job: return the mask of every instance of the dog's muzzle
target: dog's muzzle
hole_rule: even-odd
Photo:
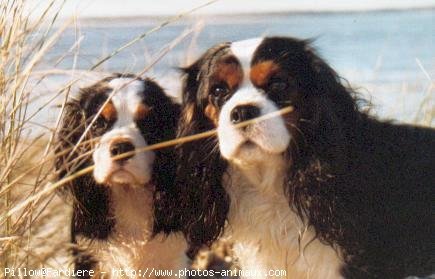
[[[270,113],[276,112],[278,109],[274,102],[270,100],[261,92],[254,88],[242,88],[233,95],[222,108],[219,118],[218,131],[219,145],[222,156],[227,159],[246,160],[256,160],[261,159],[264,154],[280,154],[287,148],[290,141],[290,134],[286,127],[284,118],[280,116],[256,121],[256,118],[264,116]]]

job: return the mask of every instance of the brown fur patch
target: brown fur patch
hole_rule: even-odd
[[[217,128],[218,123],[218,119],[219,113],[216,107],[213,105],[209,103],[206,107],[204,111],[204,113],[214,124]]]
[[[220,81],[225,81],[231,90],[237,87],[241,84],[241,83],[243,79],[243,72],[239,64],[232,60],[228,61],[223,61],[219,63],[218,64],[216,70],[216,78]]]
[[[183,111],[183,113],[182,117],[183,117],[185,122],[188,123],[192,122],[195,110],[195,105],[190,103],[189,104],[188,103]]]
[[[113,101],[109,101],[104,107],[101,113],[101,116],[107,121],[112,121],[116,120],[117,116],[116,108],[114,106],[112,102]]]
[[[137,108],[135,112],[135,117],[134,115],[135,120],[140,120],[145,119],[146,116],[150,113],[151,109],[150,107],[144,104],[140,104]]]
[[[250,74],[250,78],[253,84],[259,87],[261,87],[265,86],[269,79],[271,75],[272,75],[281,69],[279,67],[276,63],[271,60],[267,60],[256,64],[251,68]]]

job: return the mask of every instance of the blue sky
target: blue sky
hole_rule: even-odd
[[[214,13],[221,14],[238,13],[261,12],[288,11],[327,11],[366,10],[396,8],[404,9],[412,7],[435,7],[435,0],[331,0],[327,1],[315,0],[219,0],[198,13]],[[208,0],[101,0],[67,0],[62,16],[67,17],[73,15],[81,17],[133,16],[152,15],[168,15],[182,12],[208,2]],[[31,0],[32,3],[47,3],[47,0]]]

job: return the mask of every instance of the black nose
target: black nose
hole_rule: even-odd
[[[260,110],[261,109],[256,106],[252,105],[242,105],[234,108],[231,112],[230,116],[231,122],[235,124],[255,118],[259,116],[260,116]]]
[[[135,150],[135,148],[133,144],[129,141],[124,141],[120,142],[116,142],[110,145],[110,152],[112,157],[125,153]],[[134,156],[134,154],[131,154],[127,156],[116,160],[116,161],[121,162],[122,162],[126,161]]]

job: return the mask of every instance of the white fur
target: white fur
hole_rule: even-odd
[[[287,149],[290,142],[291,136],[282,117],[276,117],[254,123],[243,129],[236,129],[230,120],[231,110],[237,106],[249,104],[259,107],[262,115],[278,110],[273,101],[269,100],[263,91],[254,87],[249,78],[250,64],[254,51],[263,40],[253,39],[231,44],[231,50],[241,62],[245,74],[242,85],[224,105],[219,116],[218,134],[220,150],[223,157],[227,159],[230,163],[224,179],[224,186],[230,197],[229,222],[224,236],[234,241],[234,250],[242,269],[250,272],[259,271],[264,274],[271,270],[281,269],[287,271],[286,278],[320,278],[324,279],[341,278],[339,271],[342,264],[340,257],[331,246],[323,244],[317,239],[311,227],[307,227],[295,213],[291,210],[288,199],[284,192],[284,177],[289,163],[284,160],[283,152]],[[249,140],[255,144],[244,144]]]
[[[243,41],[233,42],[231,45],[231,51],[239,60],[242,65],[243,70],[249,70],[251,60],[255,51],[261,43],[263,40],[263,38],[251,38],[253,39],[241,40]]]
[[[285,125],[283,118],[279,117],[270,118],[250,125],[244,129],[235,128],[230,119],[231,111],[236,107],[242,105],[253,105],[259,107],[262,115],[264,115],[278,110],[274,103],[267,98],[262,90],[255,87],[249,79],[250,64],[254,53],[259,44],[263,41],[262,37],[238,42],[231,43],[231,50],[241,63],[244,74],[244,78],[240,87],[223,106],[219,116],[218,131],[220,150],[224,158],[237,163],[247,163],[264,160],[264,152],[274,154],[282,153],[287,147],[290,141],[290,135]],[[247,141],[256,144],[254,147],[250,144],[246,145]]]
[[[251,272],[256,271],[266,274],[270,270],[286,270],[286,278],[314,278],[323,279],[342,278],[339,272],[342,262],[339,256],[333,248],[320,242],[315,236],[312,228],[308,228],[291,209],[283,189],[285,165],[280,155],[268,155],[262,163],[245,165],[230,165],[227,176],[223,180],[231,201],[227,228],[224,236],[234,242],[234,251],[242,270]]]
[[[268,100],[263,93],[258,90],[251,85],[246,84],[236,92],[222,108],[219,119],[218,134],[221,153],[226,159],[240,161],[263,160],[263,154],[255,152],[255,148],[251,148],[251,146],[244,146],[245,141],[250,141],[254,143],[263,151],[267,153],[276,154],[282,153],[287,147],[290,141],[290,136],[282,117],[275,117],[260,121],[250,125],[244,129],[235,128],[230,119],[231,111],[237,106],[249,104],[259,107],[262,115],[264,115],[278,110],[272,101]],[[249,152],[243,152],[248,149]]]
[[[160,235],[151,238],[153,226],[153,187],[149,182],[152,176],[153,163],[155,156],[153,152],[141,152],[136,154],[126,162],[121,165],[111,159],[109,147],[114,141],[129,140],[134,145],[136,149],[146,147],[147,143],[141,134],[134,120],[135,111],[143,99],[140,95],[144,88],[143,82],[129,78],[118,78],[111,81],[108,85],[115,91],[112,100],[117,113],[117,119],[112,128],[102,136],[93,154],[93,159],[95,164],[94,175],[95,180],[108,186],[110,190],[111,205],[114,215],[116,225],[108,240],[93,240],[78,238],[79,247],[86,247],[92,256],[98,263],[96,269],[100,272],[105,272],[106,277],[118,277],[116,273],[112,273],[112,269],[134,270],[143,272],[147,269],[173,270],[173,275],[167,278],[177,278],[176,273],[180,269],[187,267],[187,258],[185,254],[187,245],[183,236],[179,234],[172,234],[167,237]],[[156,278],[151,274],[146,274],[146,278]]]

